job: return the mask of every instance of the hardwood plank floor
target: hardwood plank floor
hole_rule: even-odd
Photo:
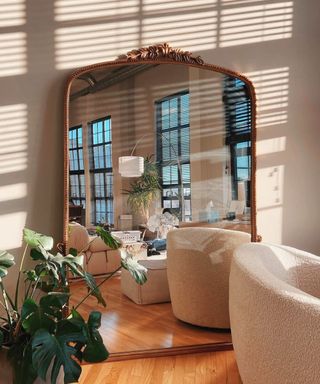
[[[132,360],[117,362],[108,362],[99,364],[82,366],[83,370],[80,380],[80,384],[171,384],[242,384],[234,356],[233,351],[226,351],[210,353],[145,359]]]
[[[213,343],[231,342],[231,336],[229,332],[216,331],[208,328],[197,327],[180,321],[173,316],[171,303],[166,303],[147,305],[137,305],[121,293],[120,284],[120,276],[115,276],[105,283],[101,288],[102,293],[107,303],[106,309],[97,304],[96,298],[91,297],[79,308],[79,312],[85,317],[93,310],[98,310],[102,312],[102,319],[100,331],[109,352],[113,353],[188,346],[191,345],[201,345]],[[72,296],[71,305],[79,302],[87,290],[83,282],[76,282],[71,285]]]

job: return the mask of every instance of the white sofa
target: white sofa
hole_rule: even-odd
[[[234,249],[241,244],[250,242],[250,235],[244,232],[213,228],[199,228],[191,227],[169,231],[167,238],[167,271],[171,301],[174,315],[179,319],[195,325],[216,328],[230,328],[228,300],[229,296],[229,277],[231,261]]]
[[[233,343],[240,374],[244,384],[320,384],[320,258],[311,254],[290,247],[254,243],[241,246],[235,252],[231,268],[230,279],[230,307],[231,327]]]
[[[108,247],[100,237],[94,236],[89,236],[88,231],[82,225],[73,222],[69,224],[69,237],[67,247],[67,249],[74,248],[79,252],[82,251],[85,257],[85,269],[90,273],[94,275],[103,275],[112,272],[118,268],[121,263],[121,259],[119,250],[115,250]]]

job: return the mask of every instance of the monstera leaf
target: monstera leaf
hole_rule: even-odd
[[[144,266],[140,264],[130,256],[127,255],[126,252],[121,252],[121,266],[127,270],[133,277],[138,284],[143,285],[147,280],[147,270]]]
[[[107,359],[109,355],[109,353],[104,345],[102,338],[98,330],[101,325],[101,313],[97,311],[92,311],[89,316],[88,322],[86,323],[80,314],[76,310],[72,310],[71,314],[72,318],[70,321],[74,322],[80,326],[84,335],[86,339],[86,344],[84,348],[82,358],[87,362],[94,363],[103,361]]]
[[[59,321],[57,332],[53,335],[45,329],[39,329],[34,335],[32,341],[32,358],[33,366],[40,378],[46,380],[47,375],[49,368],[52,362],[51,375],[51,383],[55,384],[61,367],[64,369],[64,383],[70,383],[77,382],[81,373],[81,368],[78,362],[75,358],[78,354],[79,351],[77,347],[78,344],[82,345],[87,341],[81,329],[77,325],[73,324],[68,320]]]
[[[29,245],[31,248],[35,248],[40,249],[42,248],[47,251],[51,250],[53,247],[54,242],[52,237],[41,234],[27,228],[24,228],[23,232],[23,236],[25,243]]]
[[[79,267],[83,268],[83,263],[84,259],[83,255],[75,256],[74,256],[70,254],[66,256],[61,255],[63,254],[57,253],[57,255],[53,256],[53,254],[50,258],[51,261],[58,264],[61,268],[63,265],[67,265],[71,268],[70,269],[75,271],[76,272],[77,272]]]
[[[26,299],[23,304],[21,314],[22,325],[26,332],[32,335],[36,333],[36,331],[42,328],[53,332],[55,328],[58,321],[62,320],[63,316],[63,309],[66,305],[69,297],[69,295],[64,293],[56,293],[52,292],[47,295],[42,297],[40,301],[39,305],[31,298]]]
[[[111,234],[101,227],[97,226],[99,227],[96,227],[96,232],[98,236],[100,236],[106,245],[113,249],[117,249],[121,247],[122,243],[111,235]]]
[[[14,260],[14,256],[9,253],[6,251],[0,251],[0,278],[2,278],[7,275],[8,271],[8,267],[9,268],[15,264]]]

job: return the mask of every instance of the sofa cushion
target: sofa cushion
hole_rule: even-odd
[[[91,236],[89,237],[90,241],[90,244],[88,250],[92,252],[92,253],[96,252],[107,251],[105,250],[110,250],[111,248],[107,246],[101,238],[97,236]]]

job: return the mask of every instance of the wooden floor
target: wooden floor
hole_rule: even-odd
[[[190,325],[182,322],[176,319],[172,312],[171,304],[167,303],[147,305],[137,305],[125,296],[121,294],[120,285],[120,276],[115,276],[102,286],[102,293],[107,302],[107,307],[103,308],[101,305],[97,305],[96,299],[91,297],[79,308],[79,312],[87,318],[88,314],[93,310],[98,310],[102,312],[102,322],[100,332],[110,353],[118,353],[176,347],[182,347],[196,344],[200,345],[212,343],[231,342],[231,336],[229,332],[213,331],[215,330]],[[72,283],[71,289],[72,293],[71,305],[80,301],[83,296],[86,292],[86,288],[82,282]]]
[[[211,353],[190,355],[166,357],[116,362],[109,362],[93,365],[87,365],[82,367],[82,374],[80,378],[80,384],[181,384],[242,384],[237,367],[233,351]]]

